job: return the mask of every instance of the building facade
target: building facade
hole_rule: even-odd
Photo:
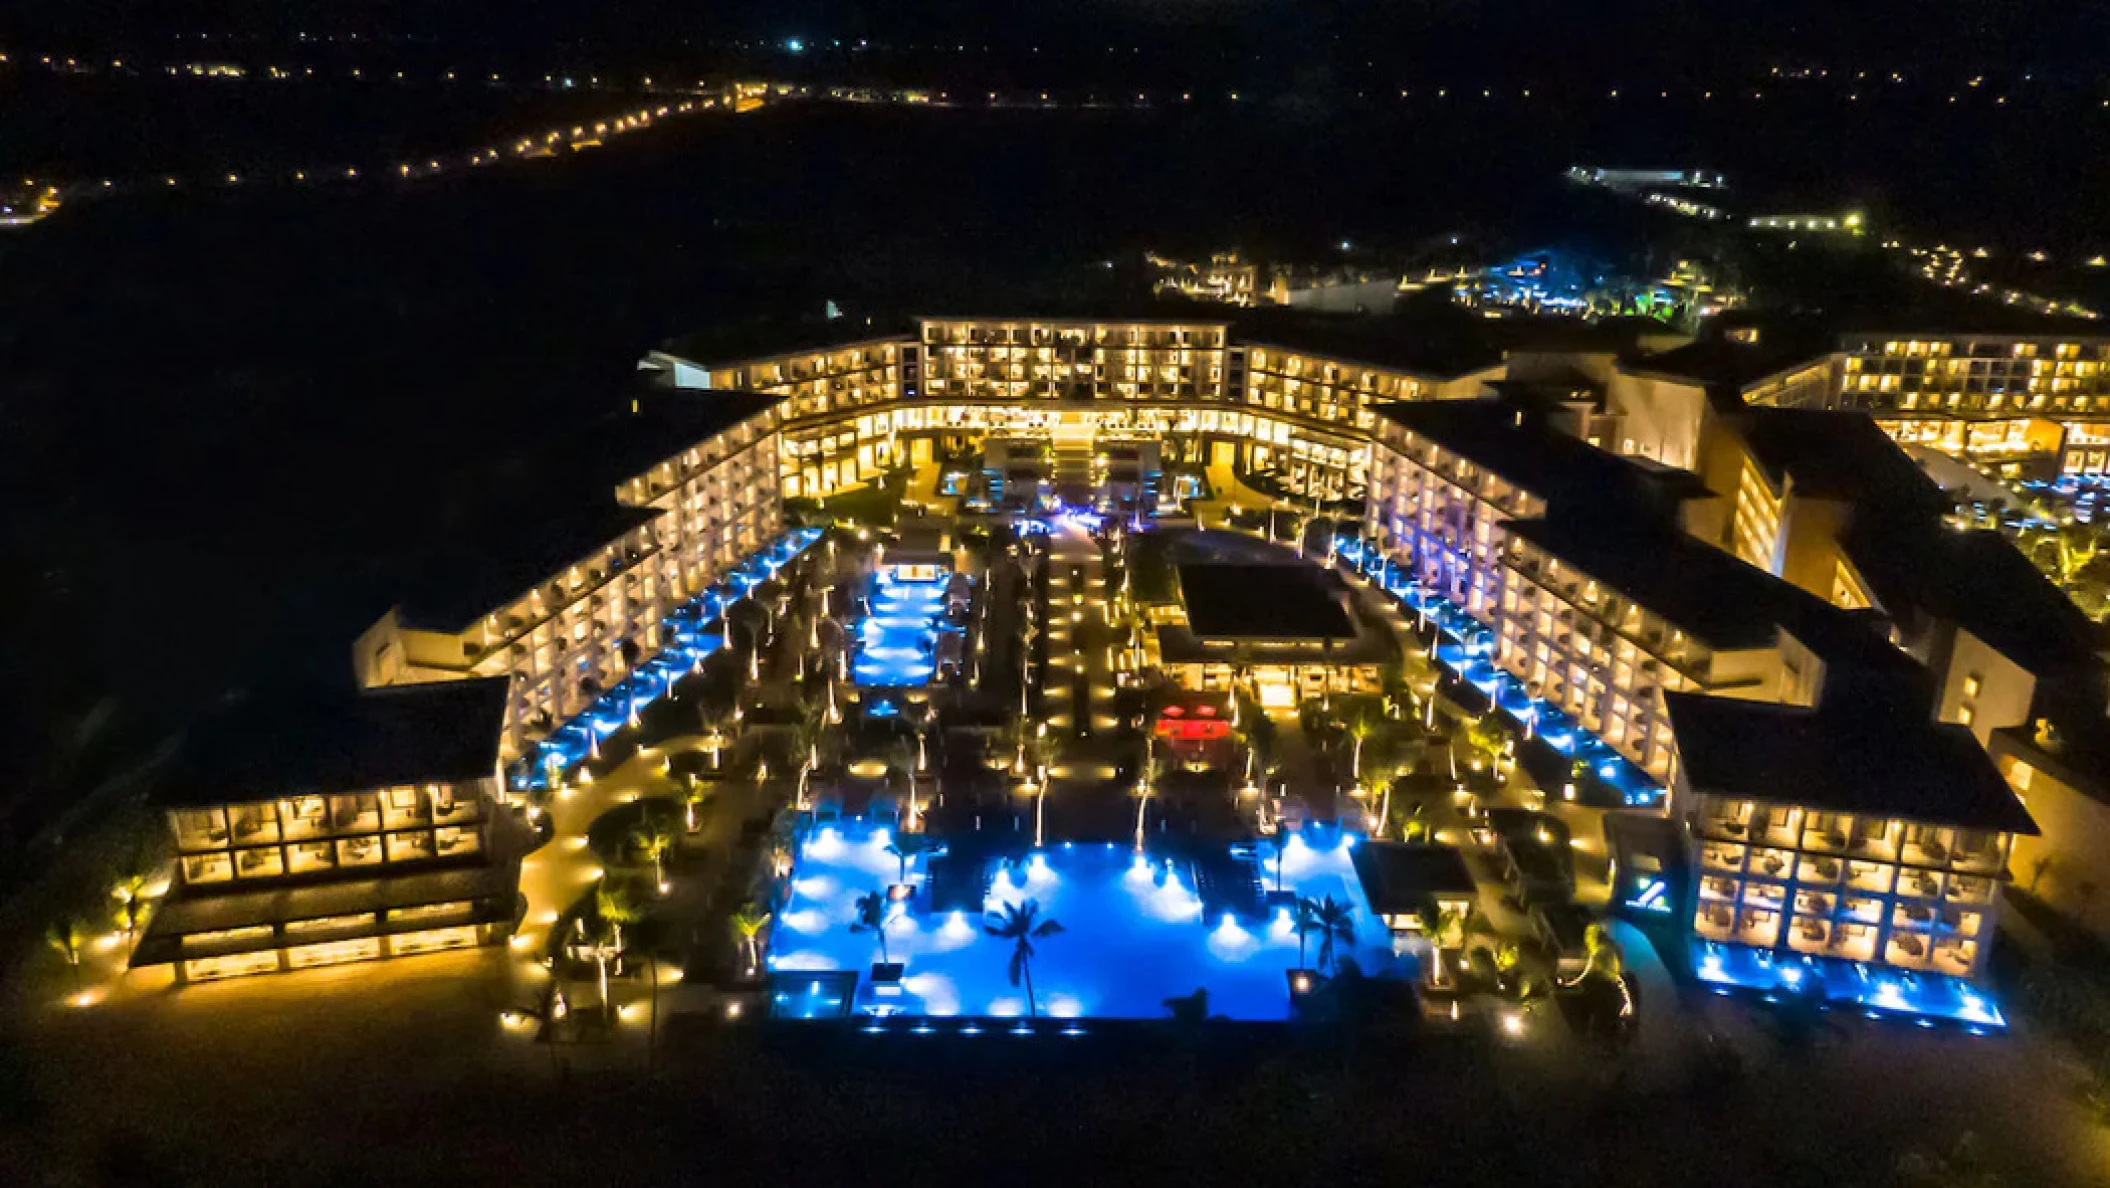
[[[751,396],[726,396],[706,406],[661,409],[618,420],[608,438],[587,440],[613,449],[609,462],[620,478],[583,498],[594,501],[549,521],[522,524],[520,551],[489,546],[461,570],[444,569],[360,636],[354,646],[354,673],[363,687],[466,678],[509,677],[512,691],[504,738],[509,759],[588,705],[662,647],[665,618],[776,536],[782,523],[776,413]],[[671,432],[703,433],[684,444]]]
[[[502,833],[498,818],[500,732],[508,698],[507,680],[483,679],[389,689],[317,705],[296,697],[254,703],[207,727],[189,745],[159,794],[177,857],[170,892],[157,909],[131,960],[132,967],[169,966],[178,984],[489,944],[504,938],[516,922],[519,839]]]

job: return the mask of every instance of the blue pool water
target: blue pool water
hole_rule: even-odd
[[[1770,1001],[1782,994],[1819,990],[1833,1005],[1857,1007],[1871,1018],[1905,1018],[1961,1024],[1977,1032],[2005,1029],[2007,1020],[1994,1002],[1969,981],[1948,975],[1899,970],[1840,959],[1779,952],[1694,938],[1690,940],[1694,971],[1700,980],[1725,993],[1735,990],[1755,991]]]
[[[937,667],[932,651],[940,632],[958,630],[944,623],[946,577],[916,582],[899,578],[884,569],[871,580],[870,612],[856,624],[856,651],[851,665],[855,684],[866,687],[917,687],[929,684]]]
[[[1203,918],[1202,901],[1192,888],[1124,845],[1057,843],[1034,855],[1020,876],[1000,868],[984,904],[988,910],[1033,898],[1065,931],[1034,942],[1033,982],[1041,1016],[1163,1018],[1166,999],[1208,989],[1210,1014],[1249,1020],[1283,1020],[1288,1012],[1287,970],[1297,967],[1299,942],[1286,910],[1266,921]],[[873,933],[851,931],[857,897],[896,882],[899,872],[888,829],[858,820],[819,828],[802,845],[793,870],[791,894],[773,927],[767,963],[774,973],[841,971],[865,977],[880,953]],[[1029,1013],[1024,990],[1010,984],[1007,971],[1012,942],[985,935],[982,916],[967,912],[927,913],[920,895],[886,927],[889,956],[906,966],[899,995],[879,996],[867,986],[851,992],[857,1014],[932,1017],[1019,1017]],[[1411,959],[1394,956],[1389,933],[1370,914],[1352,867],[1349,840],[1292,841],[1283,859],[1284,886],[1302,895],[1348,901],[1354,907],[1358,941],[1350,951],[1365,971],[1376,974],[1411,972]],[[922,884],[926,872],[920,861],[910,869],[910,883]],[[1309,937],[1308,960],[1316,961],[1319,937]]]

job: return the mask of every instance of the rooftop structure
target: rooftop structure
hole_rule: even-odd
[[[1933,722],[1915,698],[1828,698],[1814,708],[1775,706],[1673,694],[1668,700],[1681,757],[1677,804],[1693,830],[1699,876],[1693,920],[1696,934],[1715,942],[1970,980],[1980,972],[1990,946],[2016,835],[2037,833],[2037,825],[1967,729]]]
[[[1311,641],[1352,639],[1356,632],[1337,578],[1315,567],[1295,564],[1236,564],[1197,562],[1179,565],[1181,590],[1190,629],[1198,640]]]

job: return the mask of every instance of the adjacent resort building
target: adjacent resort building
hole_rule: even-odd
[[[1776,343],[1744,324],[1695,340],[1654,329],[1491,326],[1464,344],[1268,311],[1224,317],[1158,305],[1140,317],[948,316],[696,335],[644,357],[645,393],[575,443],[566,478],[492,534],[474,536],[356,640],[352,665],[364,694],[336,712],[348,738],[301,751],[317,762],[200,774],[169,807],[181,871],[137,958],[201,978],[485,942],[504,933],[512,910],[501,768],[541,762],[610,690],[683,672],[713,647],[670,626],[679,607],[745,589],[743,570],[784,538],[786,500],[824,500],[899,468],[987,450],[989,471],[965,478],[984,515],[1062,507],[1179,518],[1202,478],[1262,473],[1283,510],[1352,507],[1322,568],[1182,567],[1183,613],[1158,624],[1149,660],[1202,700],[1256,676],[1270,708],[1378,686],[1383,655],[1350,592],[1375,588],[1424,630],[1457,688],[1626,792],[1624,813],[1670,823],[1681,852],[1655,856],[1681,893],[1649,892],[1643,915],[1689,934],[1702,979],[1765,989],[1821,984],[1838,998],[1994,1020],[1968,985],[1983,969],[2007,882],[2026,855],[2078,868],[2106,857],[2105,668],[2089,623],[2000,537],[1945,527],[1945,497],[1906,447],[2069,474],[2110,471],[2110,338],[1854,335],[1827,343]],[[2083,892],[2055,877],[2036,892],[2058,906]],[[1454,897],[1456,870],[1415,873]]]
[[[506,679],[486,678],[379,689],[348,697],[271,696],[257,698],[218,718],[186,750],[179,769],[163,781],[160,795],[177,856],[172,885],[131,957],[134,967],[169,965],[178,984],[493,943],[512,931],[522,838],[500,814],[501,771],[499,740],[509,698]]]

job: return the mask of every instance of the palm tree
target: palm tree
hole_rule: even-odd
[[[1136,788],[1137,809],[1134,833],[1135,848],[1140,851],[1144,848],[1146,808],[1149,800],[1164,781],[1177,768],[1178,762],[1171,754],[1152,754],[1147,760],[1144,770]]]
[[[926,836],[919,834],[899,834],[886,846],[886,852],[896,857],[899,865],[899,874],[898,883],[906,884],[908,866],[918,857],[931,848]]]
[[[916,774],[918,767],[918,747],[906,737],[898,737],[888,746],[883,757],[890,773],[898,774],[907,784],[907,808],[905,828],[916,829],[920,816],[920,807],[917,801]]]
[[[707,705],[699,711],[702,748],[710,753],[714,772],[721,767],[723,751],[733,743],[729,714],[718,711],[715,707]]]
[[[1435,832],[1434,826],[1425,815],[1426,804],[1416,803],[1402,826],[1402,841],[1409,844],[1424,843],[1433,839]]]
[[[882,963],[890,964],[885,930],[889,901],[881,891],[873,891],[860,896],[855,902],[856,919],[851,925],[851,932],[871,931],[877,933]]]
[[[643,919],[645,912],[645,897],[640,894],[635,883],[628,879],[609,879],[604,877],[596,887],[595,898],[595,910],[598,917],[611,926],[613,946],[620,952],[624,950],[622,930],[625,925],[633,925]]]
[[[695,773],[684,773],[681,785],[680,796],[683,807],[685,828],[692,833],[700,827],[697,817],[697,810],[710,800],[709,787],[703,783]]]
[[[1382,838],[1389,824],[1389,804],[1391,789],[1397,774],[1389,768],[1376,768],[1359,780],[1366,801],[1377,801],[1376,822],[1373,837]]]
[[[731,917],[731,924],[740,937],[745,947],[748,960],[748,972],[751,976],[760,964],[758,945],[759,934],[772,922],[773,914],[765,907],[750,901],[737,908]]]
[[[81,948],[85,938],[82,921],[74,915],[66,914],[55,920],[48,926],[46,936],[47,942],[62,958],[71,969],[76,991],[80,989]]]
[[[1351,771],[1351,778],[1361,779],[1361,761],[1365,744],[1379,733],[1381,723],[1377,717],[1365,711],[1359,713],[1346,724],[1346,731],[1353,743]]]
[[[595,889],[596,933],[602,928],[607,929],[606,943],[601,943],[601,936],[597,935],[594,948],[599,988],[604,1012],[612,1017],[613,1007],[608,990],[608,961],[611,954],[620,957],[626,952],[623,940],[623,927],[627,924],[635,924],[643,918],[643,903],[633,884],[627,880],[611,881],[604,878]]]
[[[1001,913],[989,912],[984,924],[985,933],[993,937],[1015,941],[1008,968],[1008,975],[1012,986],[1023,985],[1027,995],[1030,1015],[1037,1018],[1037,1004],[1031,979],[1030,964],[1035,954],[1032,940],[1053,936],[1064,931],[1063,926],[1053,918],[1039,919],[1040,906],[1035,899],[1029,898],[1021,903],[1003,903]]]
[[[1303,963],[1305,934],[1318,931],[1322,939],[1318,960],[1318,966],[1330,968],[1337,966],[1337,942],[1340,947],[1352,946],[1356,940],[1352,905],[1328,895],[1319,900],[1299,899],[1296,922],[1300,945],[1300,967]]]
[[[119,901],[119,921],[127,937],[136,935],[145,905],[145,890],[153,872],[145,852],[133,851],[124,862],[112,891],[113,897]]]
[[[1493,714],[1488,712],[1470,722],[1465,733],[1465,740],[1470,751],[1487,759],[1491,765],[1498,765],[1505,741],[1505,735]]]
[[[1275,875],[1276,891],[1280,892],[1283,888],[1283,857],[1292,835],[1287,831],[1278,825],[1274,830],[1264,836],[1264,841],[1273,849],[1273,862]]]
[[[675,844],[675,836],[669,822],[659,813],[647,813],[629,834],[629,843],[633,851],[653,865],[655,887],[665,888],[665,857]]]

